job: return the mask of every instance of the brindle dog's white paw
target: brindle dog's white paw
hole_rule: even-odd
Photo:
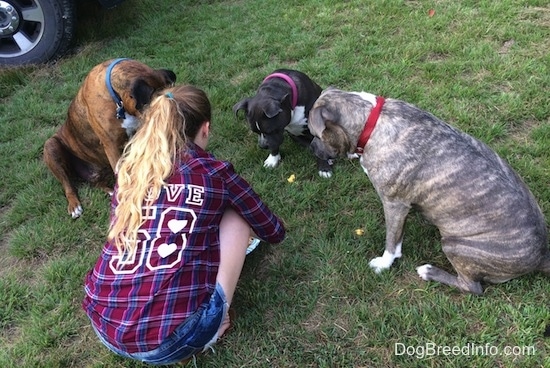
[[[270,154],[264,162],[264,167],[269,168],[273,168],[277,166],[281,158],[280,154],[275,155],[275,156]]]
[[[389,268],[393,263],[395,259],[401,257],[401,242],[395,247],[395,254],[385,250],[381,257],[376,257],[370,261],[369,266],[376,272],[374,273],[379,273],[384,270]]]
[[[429,281],[431,280],[430,273],[432,266],[433,265],[427,264],[420,266],[416,269],[419,276],[425,281]]]
[[[388,264],[388,259],[383,256],[380,257],[377,257],[373,259],[369,262],[369,266],[374,270],[374,272],[378,274],[384,270],[389,269],[392,263]]]

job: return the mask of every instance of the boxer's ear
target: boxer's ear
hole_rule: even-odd
[[[131,92],[131,96],[135,101],[135,109],[141,112],[144,106],[148,104],[151,100],[154,90],[149,84],[147,84],[145,80],[141,79],[136,79],[132,85]]]
[[[176,81],[176,75],[173,71],[166,69],[160,69],[160,71],[163,75],[165,80],[165,84],[168,86],[173,86]]]

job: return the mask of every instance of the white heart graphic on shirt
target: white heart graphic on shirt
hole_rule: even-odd
[[[188,221],[186,220],[181,220],[173,219],[169,221],[168,222],[168,227],[172,232],[173,233],[177,233],[187,226]]]
[[[157,251],[160,257],[165,258],[169,256],[174,253],[177,249],[177,245],[174,243],[169,244],[165,243],[159,245]]]

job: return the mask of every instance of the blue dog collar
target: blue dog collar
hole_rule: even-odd
[[[121,98],[118,94],[113,88],[111,82],[111,73],[114,66],[124,60],[128,60],[128,58],[118,58],[111,63],[107,69],[106,74],[106,78],[105,80],[107,88],[117,107],[116,111],[116,115],[117,119],[125,119],[125,111],[123,106],[123,102]]]

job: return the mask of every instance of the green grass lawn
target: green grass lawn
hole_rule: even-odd
[[[66,212],[66,202],[61,187],[42,162],[42,145],[65,120],[67,108],[86,74],[95,65],[109,58],[126,57],[135,58],[157,68],[170,68],[178,75],[178,83],[191,83],[206,90],[214,107],[213,134],[209,148],[218,158],[230,160],[287,225],[287,239],[280,245],[263,244],[247,258],[234,303],[238,316],[234,329],[214,351],[196,360],[200,367],[550,367],[550,339],[542,337],[550,316],[550,279],[540,274],[528,275],[500,285],[488,286],[483,297],[465,295],[444,285],[422,282],[414,268],[427,262],[451,269],[441,250],[438,231],[413,212],[406,225],[403,256],[390,270],[378,275],[368,268],[369,260],[383,253],[385,231],[381,203],[357,161],[339,160],[332,179],[319,178],[312,155],[288,139],[283,146],[281,166],[271,170],[261,167],[268,153],[257,147],[255,134],[230,110],[237,101],[253,94],[264,77],[278,67],[302,70],[323,87],[331,86],[403,99],[429,111],[490,145],[516,169],[531,189],[548,219],[550,215],[550,7],[547,0],[460,1],[260,0],[224,1],[128,0],[115,10],[88,9],[82,12],[76,41],[71,54],[51,65],[0,70],[0,367],[140,367],[144,365],[113,356],[96,338],[81,307],[83,276],[92,267],[103,245],[107,230],[109,200],[101,190],[82,184],[79,190],[85,213],[75,221]],[[292,184],[286,180],[293,173],[297,179]]]

